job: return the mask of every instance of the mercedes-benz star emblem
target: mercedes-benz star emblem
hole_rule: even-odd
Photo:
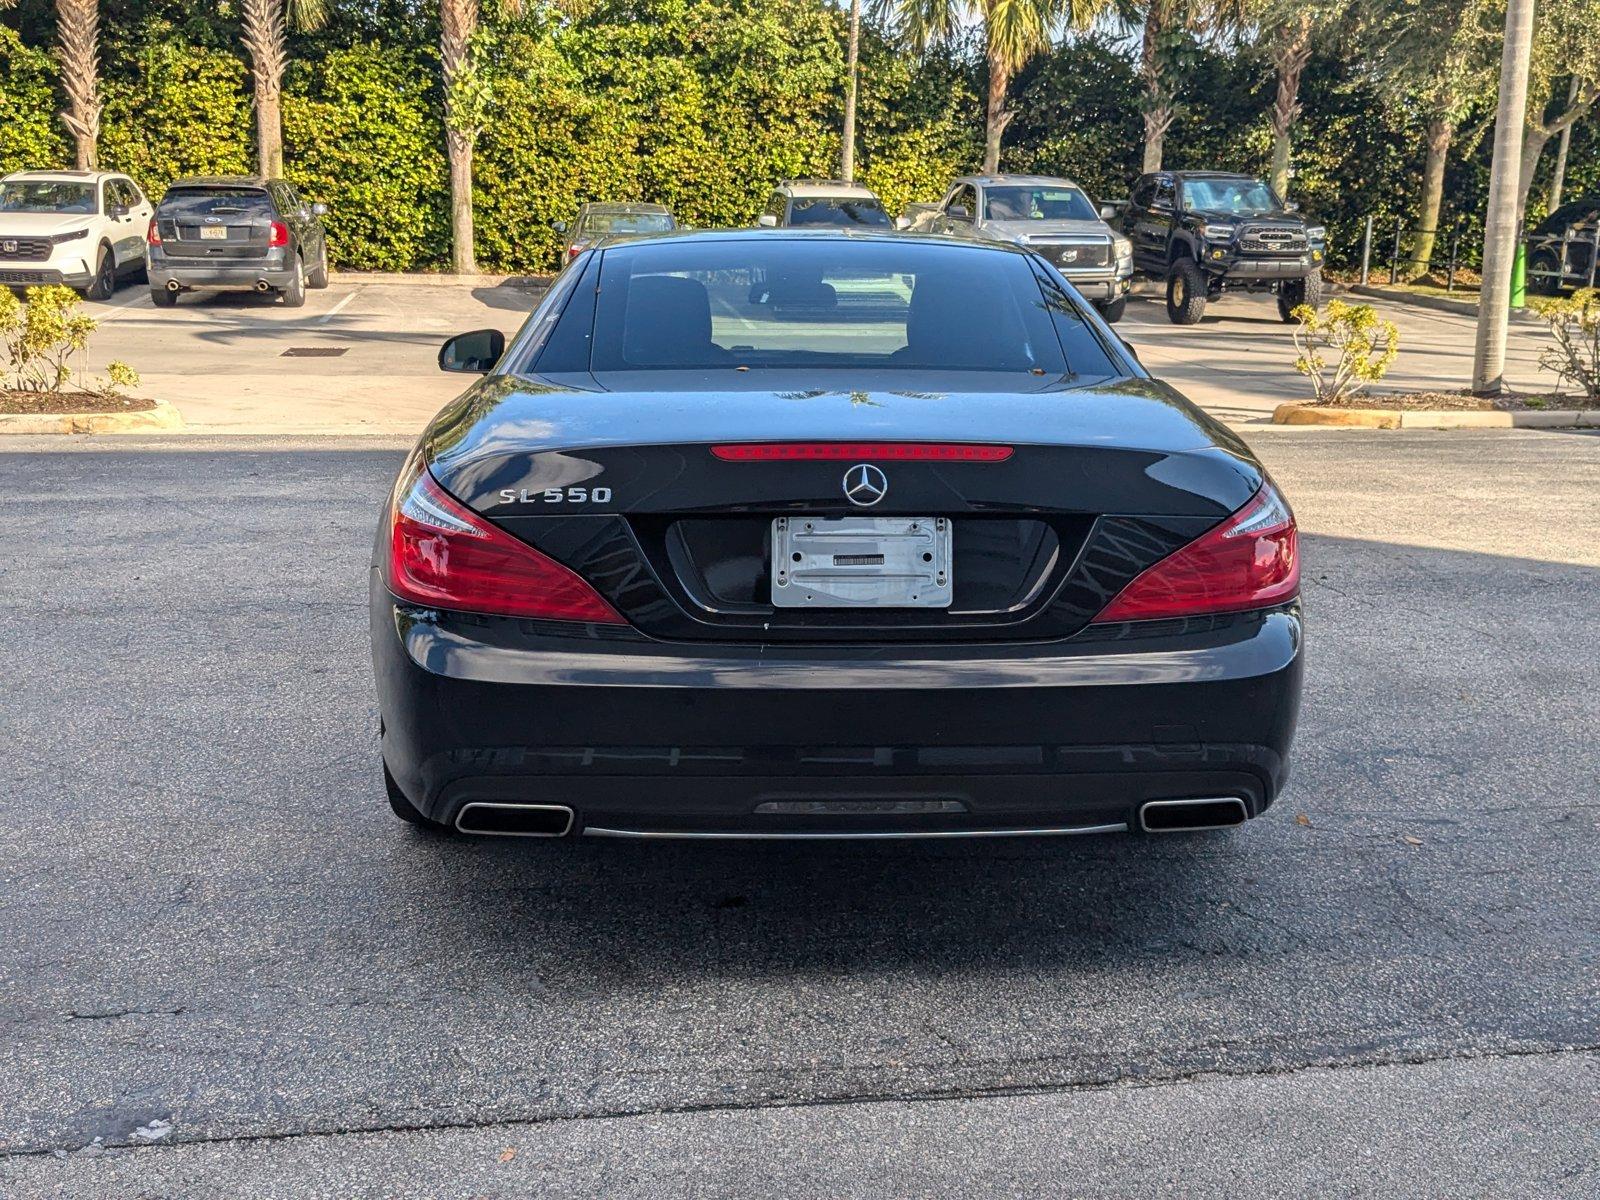
[[[846,472],[843,482],[845,495],[854,504],[862,507],[876,505],[887,494],[888,486],[885,474],[873,464],[861,463],[852,467]]]

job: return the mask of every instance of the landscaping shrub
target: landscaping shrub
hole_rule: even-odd
[[[1369,305],[1350,305],[1338,299],[1330,300],[1321,312],[1304,303],[1291,311],[1298,324],[1292,334],[1296,353],[1295,369],[1310,379],[1316,404],[1331,405],[1349,401],[1368,384],[1381,380],[1399,352],[1398,330],[1393,322],[1378,317],[1376,309]],[[1338,352],[1330,375],[1323,350]]]
[[[1556,345],[1543,350],[1540,357],[1540,367],[1557,375],[1559,383],[1573,383],[1580,388],[1589,404],[1600,404],[1600,290],[1584,288],[1567,297],[1535,301],[1535,309],[1548,323]]]
[[[9,289],[0,288],[0,391],[56,393],[75,381],[78,390],[106,395],[137,385],[138,377],[128,365],[117,360],[108,365],[106,379],[87,379],[83,370],[83,355],[98,322],[82,310],[80,297],[71,289],[58,285],[28,288],[26,305]]]

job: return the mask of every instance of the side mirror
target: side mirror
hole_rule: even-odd
[[[107,206],[107,216],[113,219],[123,219],[127,217],[130,210],[126,204],[119,203],[115,203]]]
[[[1291,202],[1285,202],[1284,208],[1285,212],[1294,213],[1299,211],[1299,206],[1297,202]]]
[[[480,329],[452,337],[443,344],[438,356],[438,363],[441,371],[461,373],[486,373],[496,365],[504,353],[506,341],[504,334],[496,329]]]
[[[1102,220],[1107,221],[1111,221],[1117,218],[1118,214],[1118,210],[1117,206],[1109,204],[1102,204],[1099,208],[1099,215]]]
[[[904,231],[911,227],[911,220],[907,217],[903,215],[895,218],[893,223],[896,230]]]
[[[311,216],[319,218],[325,216],[329,211],[327,205],[323,203],[318,202],[312,204],[310,208]]]
[[[757,219],[757,227],[770,228],[776,227],[778,223],[777,217],[770,213],[762,213]]]
[[[559,234],[565,234],[569,227],[567,222],[559,220],[554,222],[552,228]]]
[[[953,205],[946,210],[946,214],[947,219],[955,221],[971,221],[972,217],[971,213],[967,207],[963,205]]]

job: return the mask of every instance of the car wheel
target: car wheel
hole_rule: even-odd
[[[169,290],[165,288],[151,286],[150,291],[152,303],[157,307],[171,308],[176,306],[179,293],[175,290]]]
[[[1115,323],[1123,317],[1126,307],[1127,297],[1123,295],[1112,300],[1095,302],[1095,306],[1105,321],[1109,323]]]
[[[299,308],[304,306],[306,299],[306,284],[302,259],[296,254],[293,261],[293,269],[290,283],[281,292],[283,302],[286,307]]]
[[[94,278],[84,292],[86,299],[98,301],[110,299],[116,290],[116,277],[114,260],[108,248],[102,245],[98,255]]]
[[[1204,273],[1195,261],[1185,258],[1174,262],[1169,272],[1167,284],[1167,311],[1172,324],[1191,325],[1199,322],[1204,312],[1207,301],[1207,286]]]
[[[424,816],[402,792],[385,763],[382,768],[385,787],[390,806],[395,816],[406,823],[425,829],[440,832],[447,830],[445,826]]]
[[[1541,295],[1554,296],[1561,291],[1560,264],[1554,255],[1547,252],[1541,252],[1533,256],[1529,263],[1527,279],[1527,289]]]
[[[329,284],[329,271],[326,247],[320,254],[317,266],[311,271],[307,278],[307,287],[314,289],[326,289]]]

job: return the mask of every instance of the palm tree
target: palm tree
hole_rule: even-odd
[[[988,174],[998,170],[1003,134],[1014,114],[1007,104],[1009,86],[1015,74],[1033,57],[1049,47],[1054,26],[1063,19],[1086,25],[1102,6],[1087,0],[879,0],[879,13],[900,26],[917,53],[955,36],[963,21],[977,15],[983,21],[988,69],[985,151],[982,170]]]
[[[309,30],[321,26],[326,16],[325,0],[241,0],[241,39],[251,60],[260,172],[264,176],[275,178],[283,175],[283,159],[280,103],[286,59],[286,34],[290,21],[299,29]]]
[[[98,0],[56,0],[58,45],[56,53],[61,70],[61,82],[67,98],[67,107],[60,117],[75,140],[76,165],[79,170],[94,170],[98,167],[97,145],[102,107],[98,71]]]

